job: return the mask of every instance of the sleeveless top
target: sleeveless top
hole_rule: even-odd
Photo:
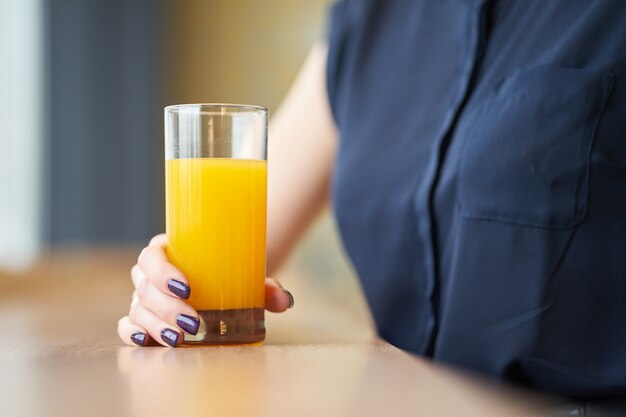
[[[346,0],[336,3],[331,10],[327,86],[333,116],[341,134],[332,187],[332,203],[345,249],[360,278],[380,335],[402,349],[479,372],[570,395],[604,395],[626,391],[626,0]]]

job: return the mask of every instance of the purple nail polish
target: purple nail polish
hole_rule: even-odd
[[[177,347],[178,343],[179,335],[179,333],[171,329],[167,328],[166,328],[161,331],[161,339],[167,344],[172,347]]]
[[[200,323],[198,318],[191,316],[183,314],[178,314],[176,321],[178,326],[186,332],[192,335],[196,335],[198,331]]]
[[[288,307],[287,308],[289,309],[293,307],[295,302],[294,299],[293,295],[287,290],[284,290],[284,291],[288,296],[290,300],[290,303]]]
[[[146,341],[146,334],[141,332],[135,332],[131,334],[131,341],[139,346],[144,346]]]
[[[181,281],[174,279],[168,279],[168,287],[172,293],[179,297],[183,299],[188,299],[190,296],[190,286],[185,283]]]

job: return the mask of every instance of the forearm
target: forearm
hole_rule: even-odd
[[[318,44],[313,47],[295,82],[272,121],[269,136],[268,207],[267,270],[269,275],[273,274],[285,258],[299,237],[328,201],[328,193],[337,140],[337,132],[331,115],[326,92],[325,72],[327,49],[326,45]]]

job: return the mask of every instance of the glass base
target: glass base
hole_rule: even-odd
[[[193,335],[185,334],[184,343],[189,344],[223,345],[238,344],[257,344],[263,341],[265,337],[264,314],[264,308],[249,308],[245,309],[217,310],[199,310],[200,326],[197,335]]]

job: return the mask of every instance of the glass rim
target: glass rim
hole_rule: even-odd
[[[188,110],[192,110],[196,113],[217,115],[224,114],[224,111],[233,110],[230,114],[234,114],[259,113],[259,112],[268,113],[268,108],[262,106],[246,104],[224,103],[185,103],[181,104],[168,105],[164,108],[164,112],[169,113],[180,113]]]

